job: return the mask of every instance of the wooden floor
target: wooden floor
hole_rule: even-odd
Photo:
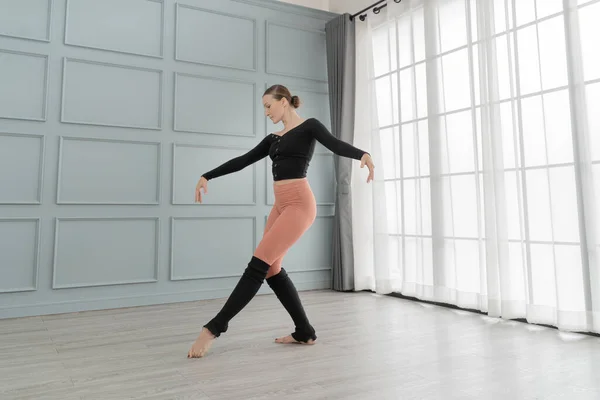
[[[495,319],[478,314],[367,293],[341,293],[329,291],[301,292],[302,298],[319,337],[318,344],[311,346],[274,344],[273,338],[291,332],[291,321],[274,295],[257,296],[231,323],[230,330],[214,343],[210,353],[203,359],[187,359],[187,352],[202,326],[221,306],[225,300],[219,300],[6,320],[0,320],[0,399],[267,399],[570,399],[600,399],[600,337],[561,333],[554,329]]]

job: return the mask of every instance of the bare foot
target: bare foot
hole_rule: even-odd
[[[198,358],[202,357],[206,354],[210,347],[215,337],[207,328],[203,328],[200,334],[192,346],[188,353],[188,358]]]
[[[287,344],[301,344],[312,345],[316,342],[315,341],[311,339],[309,341],[305,342],[301,342],[296,340],[290,335],[287,336],[274,339],[276,343]]]

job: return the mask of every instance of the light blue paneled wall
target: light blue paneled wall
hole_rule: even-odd
[[[285,84],[304,102],[299,112],[304,117],[316,117],[330,127],[324,26],[335,15],[270,0],[4,0],[0,2],[0,318],[25,316],[224,297],[232,290],[260,240],[274,198],[268,158],[237,173],[211,181],[203,204],[194,204],[194,189],[200,174],[251,149],[268,133],[281,129],[264,117],[261,99],[264,89],[275,82]],[[330,288],[332,216],[335,189],[332,154],[319,144],[308,176],[319,204],[317,221],[283,261],[299,289]],[[260,293],[271,292],[266,284]]]

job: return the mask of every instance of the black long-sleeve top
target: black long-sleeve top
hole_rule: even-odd
[[[355,147],[333,136],[321,122],[314,118],[309,118],[283,135],[269,134],[256,146],[245,154],[230,160],[202,175],[205,179],[209,180],[238,171],[260,160],[268,155],[273,160],[272,171],[274,181],[306,177],[307,171],[314,152],[316,140],[334,153],[344,157],[360,160],[366,152]]]

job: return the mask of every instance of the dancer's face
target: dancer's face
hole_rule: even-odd
[[[284,97],[280,100],[275,99],[272,95],[265,95],[262,100],[265,112],[265,116],[272,120],[273,124],[277,124],[282,120],[286,109],[287,101]]]

